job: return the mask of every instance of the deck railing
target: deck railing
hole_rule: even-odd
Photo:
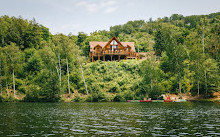
[[[106,51],[98,52],[91,52],[90,51],[89,56],[96,56],[111,55],[125,55],[129,57],[135,57],[139,56],[139,54],[135,52],[130,52],[122,50],[112,50],[114,51],[110,50],[104,50]]]
[[[126,55],[130,53],[128,51],[120,50],[105,50],[104,52],[103,50],[103,55],[107,54],[111,54],[120,55],[121,54],[122,55]]]

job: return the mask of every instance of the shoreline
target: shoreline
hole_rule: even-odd
[[[91,95],[88,95],[76,93],[71,93],[70,95],[68,94],[62,94],[59,98],[58,96],[54,99],[49,99],[51,98],[40,96],[42,97],[34,97],[26,98],[27,95],[23,94],[17,94],[14,98],[14,95],[12,94],[4,94],[1,96],[0,97],[0,102],[130,102],[130,101],[127,100],[131,100],[131,102],[133,102],[147,102],[142,100],[146,100],[146,98],[144,99],[139,98],[127,99],[124,98],[120,100],[114,100],[114,97],[117,96],[113,94],[107,97],[103,98],[98,98],[97,100],[93,101],[89,98],[91,98]],[[164,94],[160,95],[163,96],[163,99],[149,99],[152,100],[154,102],[159,102],[164,101],[165,103],[168,97],[169,97],[172,103],[173,102],[216,102],[220,102],[220,91],[216,92],[214,92],[211,97],[207,98],[203,95],[197,96],[199,95],[193,96],[189,93],[179,94]]]
[[[164,100],[153,100],[150,102],[140,102],[140,100],[133,100],[133,101],[131,100],[127,101],[129,100],[121,101],[101,101],[103,100],[97,101],[86,101],[86,99],[82,100],[74,101],[75,98],[66,98],[64,99],[62,98],[57,101],[49,101],[45,100],[37,101],[25,101],[22,99],[18,99],[11,96],[12,97],[3,98],[5,97],[0,96],[0,103],[7,102],[20,102],[29,103],[27,102],[32,103],[75,103],[79,102],[84,103],[96,103],[101,102],[99,103],[104,102],[119,102],[136,103],[170,103],[168,102],[164,102]],[[187,99],[184,101],[182,101],[172,100],[171,103],[175,103],[192,102],[220,102],[220,97],[212,97],[210,98],[199,98]]]

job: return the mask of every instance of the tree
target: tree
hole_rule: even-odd
[[[0,48],[0,88],[1,96],[2,96],[3,89],[2,86],[3,88],[2,81],[2,62],[3,56],[2,58],[1,46]]]
[[[72,66],[78,64],[77,63],[77,57],[80,56],[79,48],[76,46],[75,46],[73,41],[68,37],[61,34],[53,37],[54,47],[55,45],[54,50],[57,56],[58,62],[57,60],[58,67],[57,67],[59,71],[58,72],[60,84],[61,87],[61,72],[62,60],[65,60],[66,68],[65,70],[67,75],[67,87],[69,95],[71,93],[70,88],[70,74],[71,72],[70,67],[73,69],[77,69]],[[71,66],[69,66],[70,64]]]
[[[158,99],[161,94],[161,90],[159,85],[160,85],[161,80],[162,72],[159,67],[158,63],[155,59],[155,58],[150,57],[150,59],[142,62],[143,64],[141,68],[143,74],[143,78],[142,85],[140,89],[142,92],[142,94],[146,94],[147,95],[151,98],[154,99]]]
[[[83,42],[86,40],[87,36],[88,35],[82,32],[79,32],[77,38],[77,43],[76,44],[80,47],[81,47]]]
[[[22,58],[22,54],[18,47],[14,45],[16,44],[12,43],[11,44],[3,48],[2,49],[4,54],[5,54],[8,64],[9,70],[11,71],[13,80],[13,88],[14,96],[16,96],[15,89],[16,89],[15,84],[15,71],[18,70],[19,67],[21,67]]]
[[[154,43],[153,36],[152,36],[147,33],[141,32],[137,32],[135,33],[130,34],[132,35],[124,34],[120,34],[118,37],[119,40],[122,41],[128,41],[133,42],[135,43],[135,47],[137,52],[148,52],[149,50],[148,51],[149,47],[151,47]]]
[[[179,14],[172,14],[170,18],[171,21],[178,20],[182,20],[184,18],[183,15]]]
[[[194,91],[197,90],[197,94],[200,95],[201,93],[204,94],[208,95],[211,92],[218,87],[218,83],[216,83],[217,77],[219,76],[218,72],[218,68],[216,62],[211,59],[210,58],[206,53],[204,53],[205,46],[203,44],[203,36],[202,38],[200,34],[197,30],[197,32],[193,32],[188,36],[187,37],[186,43],[187,43],[189,51],[189,55],[191,63],[191,70],[195,72],[194,76],[195,82]],[[214,81],[212,80],[215,79]]]
[[[156,35],[155,48],[157,55],[161,56],[161,52],[165,52],[167,56],[167,60],[164,60],[167,62],[161,62],[162,68],[164,68],[163,70],[166,72],[170,72],[177,76],[178,83],[179,87],[179,91],[180,95],[182,93],[181,90],[181,80],[183,77],[183,72],[185,65],[184,66],[184,61],[186,58],[186,49],[182,43],[183,43],[182,38],[183,40],[183,31],[181,30],[177,27],[173,25],[167,25],[163,24],[160,28]],[[164,66],[166,66],[167,67],[162,67]]]

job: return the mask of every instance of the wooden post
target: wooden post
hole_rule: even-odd
[[[118,61],[120,61],[120,54],[118,57]]]
[[[111,56],[111,62],[112,60],[112,54]]]
[[[105,55],[103,55],[103,61],[105,61]]]
[[[92,62],[94,62],[94,56],[92,54]]]
[[[138,61],[139,59],[139,53],[137,54],[136,52],[136,57]]]

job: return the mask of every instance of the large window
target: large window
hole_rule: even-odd
[[[117,49],[119,47],[116,45],[111,47],[114,49]]]
[[[118,47],[118,43],[114,40],[113,40],[110,45],[110,47],[113,51],[113,49],[117,49]]]

